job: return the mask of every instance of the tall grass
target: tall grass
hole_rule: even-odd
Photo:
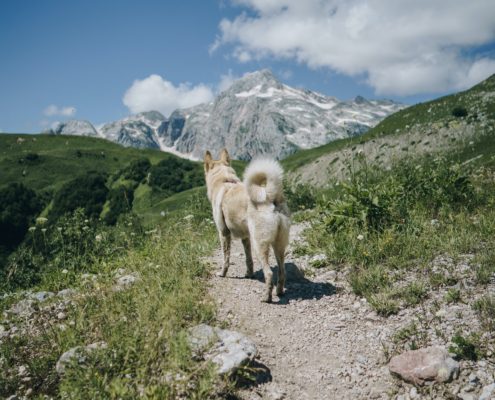
[[[127,248],[117,249],[111,240],[105,243],[111,249],[101,257],[88,258],[89,265],[73,273],[71,284],[77,291],[72,304],[65,311],[67,318],[61,321],[40,311],[37,322],[42,327],[0,342],[0,397],[22,392],[27,387],[33,388],[35,396],[45,395],[71,399],[104,398],[134,399],[139,397],[160,399],[175,398],[201,399],[216,397],[217,378],[210,364],[193,361],[186,340],[187,329],[194,324],[211,321],[214,317],[214,308],[207,296],[205,279],[208,275],[207,265],[200,259],[216,245],[211,223],[206,217],[209,213],[204,199],[192,200],[183,212],[167,217],[153,229],[137,231],[128,226],[116,225],[114,235],[126,237],[132,242]],[[85,345],[96,342],[105,342],[107,347],[91,353],[81,365],[71,365],[63,376],[57,376],[55,364],[62,353],[75,346]],[[124,290],[115,290],[116,273],[120,268],[122,273],[133,274],[139,278],[134,285]],[[26,366],[31,380],[27,385],[16,372],[21,365]],[[49,282],[42,280],[33,290],[55,288]],[[81,272],[90,270],[96,279],[87,279]],[[64,275],[59,267],[51,276]],[[194,209],[194,217],[183,219]],[[140,240],[131,239],[140,234]],[[50,300],[55,304],[60,300]]]

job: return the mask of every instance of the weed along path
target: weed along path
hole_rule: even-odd
[[[297,257],[293,254],[293,247],[300,238],[303,227],[295,224],[291,229],[291,243],[286,260],[287,277],[286,294],[281,298],[275,296],[272,304],[262,303],[263,277],[259,264],[255,262],[255,279],[244,279],[245,267],[241,241],[233,241],[230,267],[227,278],[211,277],[210,294],[217,303],[219,321],[226,321],[231,329],[242,332],[254,340],[258,348],[258,356],[255,367],[257,380],[249,387],[242,388],[239,393],[240,399],[285,399],[292,400],[315,399],[374,399],[389,398],[394,391],[395,384],[387,368],[382,343],[389,340],[400,321],[379,317],[363,300],[351,293],[344,280],[344,275],[333,271],[308,269],[309,256]],[[217,250],[211,260],[215,268],[220,268],[222,261],[221,251]],[[306,270],[306,276],[301,275],[300,270]],[[271,264],[276,265],[273,257]]]

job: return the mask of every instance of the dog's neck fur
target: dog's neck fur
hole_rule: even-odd
[[[207,183],[208,197],[211,202],[212,196],[211,189],[215,183],[220,182],[228,183],[237,184],[241,182],[237,176],[233,168],[229,166],[224,165],[220,165],[209,171],[206,176]]]

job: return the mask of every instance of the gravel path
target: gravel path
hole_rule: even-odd
[[[286,264],[288,275],[285,295],[281,298],[274,296],[274,303],[268,304],[260,302],[263,288],[263,276],[259,264],[255,263],[255,280],[243,279],[245,270],[243,249],[240,241],[233,241],[231,264],[227,278],[212,277],[210,293],[217,302],[220,321],[228,321],[232,329],[238,330],[255,340],[259,351],[258,366],[260,370],[257,382],[249,388],[241,390],[240,395],[242,399],[372,399],[388,398],[394,389],[394,382],[385,365],[382,341],[386,340],[395,329],[394,321],[377,316],[365,302],[352,294],[334,271],[327,271],[311,277],[303,277],[298,269],[305,269],[308,259],[297,259],[289,248]],[[302,225],[294,225],[291,230],[291,244],[300,239]],[[219,249],[211,260],[216,267],[221,265],[222,255]],[[272,257],[272,265],[276,264]]]

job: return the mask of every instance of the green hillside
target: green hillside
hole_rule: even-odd
[[[0,186],[16,181],[22,182],[27,186],[36,190],[55,190],[72,178],[86,171],[92,170],[111,174],[124,167],[132,161],[144,156],[150,159],[151,163],[155,164],[161,160],[176,156],[155,150],[143,150],[132,148],[127,148],[103,139],[73,136],[46,135],[0,134],[0,168],[3,172],[0,176]],[[33,154],[38,158],[32,159]]]

